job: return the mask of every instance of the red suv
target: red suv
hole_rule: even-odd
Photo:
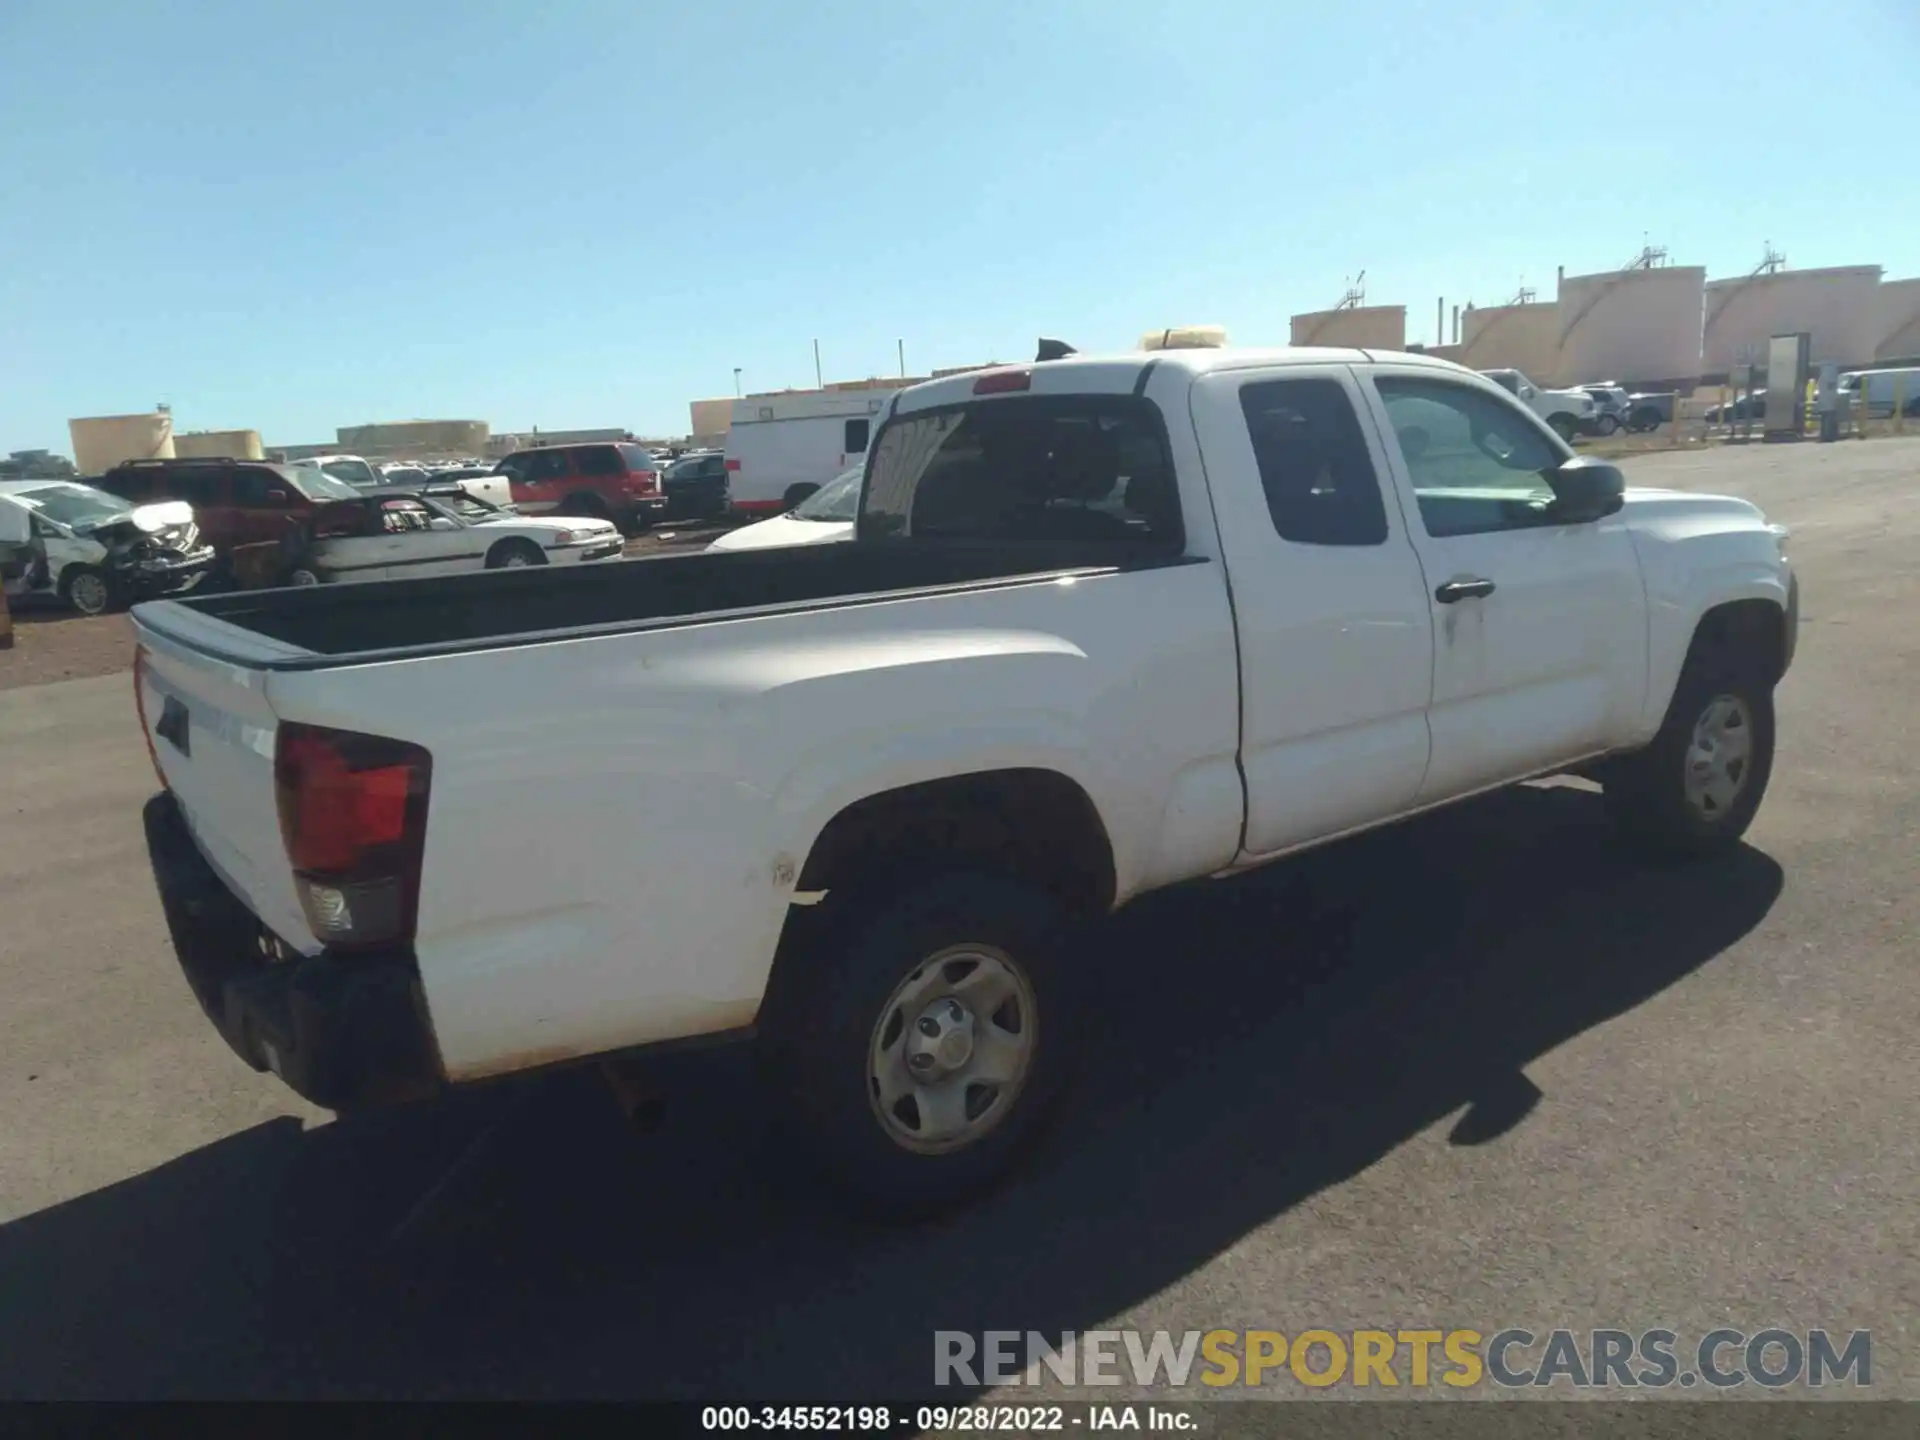
[[[317,469],[256,461],[213,458],[127,461],[88,483],[136,504],[178,499],[190,503],[204,539],[216,549],[216,580],[231,578],[231,553],[235,547],[272,542],[293,543],[295,530],[311,531],[317,519],[337,502],[358,502],[365,493]]]
[[[576,443],[529,449],[509,454],[495,469],[509,478],[512,501],[525,514],[551,513],[609,519],[630,531],[645,529],[668,507],[658,464],[648,451],[634,443]]]

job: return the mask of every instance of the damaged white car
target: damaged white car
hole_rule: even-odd
[[[376,490],[357,500],[328,503],[317,512],[311,532],[286,572],[286,584],[305,585],[413,578],[475,570],[576,563],[619,556],[625,541],[612,522],[582,517],[529,517],[499,511],[453,486],[446,491]]]
[[[0,579],[10,600],[32,595],[56,596],[84,614],[96,615],[184,588],[213,566],[215,551],[202,540],[190,505],[177,501],[138,505],[79,482],[38,480],[0,482]]]

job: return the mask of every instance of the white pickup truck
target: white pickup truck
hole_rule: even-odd
[[[1520,371],[1508,368],[1497,368],[1481,372],[1517,398],[1565,440],[1596,428],[1597,404],[1594,396],[1583,390],[1560,390],[1538,386]]]
[[[145,810],[153,866],[179,958],[205,1010],[239,1055],[323,1106],[347,1109],[668,1041],[753,1035],[778,1115],[850,1196],[903,1213],[952,1205],[1006,1169],[1055,1096],[1081,1027],[1080,988],[1099,963],[1073,948],[1074,926],[1162,885],[1232,872],[1528,777],[1575,770],[1600,780],[1621,833],[1649,851],[1682,856],[1734,843],[1756,813],[1774,761],[1773,689],[1793,658],[1799,606],[1783,531],[1742,499],[1624,488],[1619,470],[1581,457],[1490,380],[1436,359],[1350,350],[1217,350],[1054,361],[929,381],[891,400],[871,448],[855,538],[840,544],[684,555],[637,563],[158,601],[136,608],[138,705],[163,790]]]

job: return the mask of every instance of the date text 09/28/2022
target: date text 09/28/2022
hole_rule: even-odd
[[[1070,1429],[1103,1430],[1138,1430],[1180,1434],[1198,1429],[1195,1417],[1182,1407],[1162,1405],[979,1405],[898,1407],[876,1406],[707,1406],[701,1410],[701,1428],[705,1431],[756,1432],[788,1431],[882,1434],[898,1429],[914,1432],[997,1432],[1008,1433],[1065,1432]]]

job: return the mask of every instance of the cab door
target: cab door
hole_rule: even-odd
[[[1433,649],[1432,760],[1419,798],[1435,802],[1575,761],[1628,740],[1638,722],[1647,686],[1647,618],[1644,585],[1623,513],[1576,524],[1552,519],[1550,474],[1571,452],[1509,395],[1472,377],[1423,366],[1370,366],[1365,382],[1424,579]]]
[[[1376,434],[1362,422],[1361,395],[1348,366],[1287,366],[1210,373],[1194,385],[1191,402],[1226,558],[1240,652],[1242,765],[1248,802],[1242,859],[1252,859],[1390,817],[1410,806],[1424,778],[1429,748],[1426,714],[1431,679],[1432,635],[1421,569],[1387,485],[1385,458]]]

